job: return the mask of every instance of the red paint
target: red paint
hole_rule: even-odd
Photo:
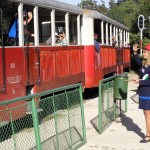
[[[127,48],[125,48],[118,50],[115,48],[108,46],[101,46],[101,50],[100,53],[96,53],[94,45],[87,46],[77,46],[55,47],[48,46],[36,47],[29,47],[29,50],[25,47],[21,48],[21,47],[5,47],[6,79],[6,93],[0,93],[0,102],[18,97],[26,96],[26,88],[31,85],[34,87],[34,93],[42,92],[43,91],[48,90],[59,87],[73,84],[81,82],[85,88],[97,87],[100,80],[104,78],[104,75],[111,73],[122,73],[124,69],[130,66],[130,50]],[[2,89],[3,85],[2,64],[1,60],[0,62],[1,73],[0,76],[0,88]],[[26,107],[22,107],[19,111],[20,111],[20,116],[15,117],[15,119],[24,116],[26,111]],[[26,103],[24,102],[20,102],[7,106],[10,107]],[[2,49],[0,47],[0,58],[2,61]],[[4,107],[0,106],[0,110],[4,109]],[[11,115],[15,115],[15,111],[13,111]],[[3,120],[9,120],[6,116]],[[2,115],[3,117],[8,115]]]

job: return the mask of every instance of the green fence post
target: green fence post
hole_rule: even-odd
[[[102,87],[102,81],[100,81],[99,84],[99,93],[98,106],[98,130],[99,134],[102,133],[102,118],[101,114],[102,110],[102,95],[103,95],[101,91],[102,91],[101,85]]]
[[[125,101],[125,112],[127,112],[128,102],[128,84],[127,87],[127,99]],[[124,75],[127,76],[128,76],[128,72],[124,72]]]
[[[82,120],[83,134],[84,141],[86,144],[87,139],[86,138],[86,129],[85,124],[84,111],[83,99],[82,92],[82,86],[80,85],[79,89],[80,99],[81,113]]]
[[[11,112],[12,109],[8,110],[10,111],[10,114],[11,124],[13,135],[12,136],[14,143],[15,150],[16,150],[16,145],[15,132],[13,120],[12,114],[12,110]],[[7,109],[10,109],[8,107],[7,105]]]
[[[69,125],[69,131],[71,143],[71,147],[69,144],[69,146],[72,150],[72,144],[73,146],[72,142],[73,144],[72,140],[72,136],[71,129],[70,117],[69,104],[68,96],[66,91],[65,89],[65,93],[67,104],[68,117]]]
[[[107,97],[107,110],[106,114],[107,118],[107,124],[109,124],[109,122],[108,118],[109,114],[108,115],[109,111],[109,82],[107,82],[105,86],[106,88],[107,93],[106,91]]]
[[[33,123],[34,127],[35,135],[36,142],[37,150],[41,150],[42,148],[41,147],[41,143],[39,131],[39,123],[38,119],[36,106],[34,100],[34,99],[33,97],[31,103],[32,101],[32,111]]]
[[[113,105],[114,117],[114,122],[116,119],[116,101],[117,100],[113,99]],[[113,93],[114,96],[114,78],[112,81]]]
[[[56,113],[55,100],[54,96],[55,98],[55,94],[53,92],[53,99],[52,97],[53,102],[53,106],[54,114],[55,124],[56,134],[56,138],[57,148],[55,149],[59,150],[60,149],[59,146],[58,131],[58,126]]]
[[[125,112],[127,112],[128,108],[128,85],[127,88],[127,99],[125,101]]]

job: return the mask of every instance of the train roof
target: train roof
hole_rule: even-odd
[[[82,9],[78,6],[73,5],[62,2],[60,2],[56,0],[1,0],[0,7],[0,8],[4,7],[8,8],[8,10],[12,9],[12,2],[16,2],[20,3],[21,2],[27,5],[39,6],[40,7],[44,8],[55,9],[60,10],[66,12],[71,12],[75,14],[82,14],[80,15],[84,14],[84,17],[91,17],[96,19],[100,19],[112,24],[116,26],[121,28],[122,29],[129,31],[129,28],[122,24],[112,19],[97,11],[96,10]]]
[[[121,28],[122,29],[129,31],[129,28],[126,26],[112,19],[107,16],[106,16],[103,14],[95,10],[84,9],[84,11],[83,12],[85,17],[91,17],[97,19],[103,20],[116,26]]]
[[[25,4],[30,5],[39,6],[45,8],[55,9],[67,12],[67,11],[70,12],[77,14],[83,14],[83,9],[82,9],[78,6],[73,5],[62,2],[61,2],[54,0],[0,0],[2,1],[1,4],[3,1],[3,6],[5,2],[8,6],[9,2],[16,2],[20,3],[21,2]]]

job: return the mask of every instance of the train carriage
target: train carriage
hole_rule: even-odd
[[[97,87],[98,85],[98,81],[106,77],[111,76],[115,74],[123,73],[125,71],[123,70],[128,70],[130,66],[130,49],[126,46],[129,42],[129,29],[125,26],[115,21],[100,13],[95,10],[92,10],[84,9],[83,16],[83,29],[82,36],[85,53],[85,86],[86,88]],[[100,53],[96,53],[94,43],[93,37],[96,32],[99,36],[99,40],[101,47]],[[113,42],[115,42],[115,46],[114,44]]]
[[[16,10],[18,10],[19,29],[19,41],[17,46],[7,46],[3,45],[0,49],[1,55],[5,55],[3,61],[1,61],[2,75],[0,79],[1,81],[6,80],[1,86],[1,92],[0,97],[1,101],[6,100],[13,98],[27,95],[31,93],[36,93],[50,89],[62,86],[73,84],[80,82],[84,83],[84,48],[81,44],[80,37],[80,32],[82,9],[76,6],[60,3],[53,1],[43,1],[33,0],[15,1],[12,0],[8,1],[2,1],[1,6],[4,15],[8,15],[11,10],[11,14],[14,15]],[[27,40],[23,31],[23,21],[22,14],[24,9],[29,9],[27,10],[33,11],[33,17],[32,21],[29,26],[27,25],[30,32],[34,33],[35,37],[27,37]],[[66,32],[66,37],[68,42],[68,46],[56,46],[54,40],[56,31],[58,33],[59,29]],[[52,37],[52,41],[51,45],[46,45],[45,40],[50,37]],[[50,22],[47,28],[43,26],[43,22]],[[59,24],[63,21],[63,25]],[[47,29],[49,31],[44,32]],[[12,10],[9,9],[12,7]]]
[[[129,29],[123,25],[94,10],[81,9],[80,7],[56,1],[42,0],[44,1],[36,0],[1,0],[0,6],[1,14],[1,29],[0,66],[1,70],[0,79],[0,102],[18,97],[26,96],[27,95],[37,93],[51,89],[81,82],[84,88],[89,88],[98,87],[98,81],[106,77],[114,75],[122,72],[130,67],[130,51],[126,44],[129,43]],[[18,17],[18,40],[14,46],[6,46],[5,41],[8,37],[9,22],[16,12]],[[60,32],[65,32],[67,41],[67,46],[57,46],[55,42],[55,35]],[[33,12],[33,18],[31,22],[24,27],[23,23],[24,10]],[[94,32],[99,33],[99,41],[101,44],[100,54],[95,51],[94,40]],[[24,29],[30,30],[30,33],[34,33],[34,37],[30,37],[26,35]],[[25,109],[21,115],[15,117],[17,119],[25,114]],[[50,37],[51,39],[51,43],[45,43]],[[113,38],[115,39],[116,45],[113,45]],[[20,105],[20,103],[16,103],[15,105]],[[6,25],[3,27],[2,23]],[[0,108],[1,110],[5,108]]]

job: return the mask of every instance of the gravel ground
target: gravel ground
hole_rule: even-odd
[[[97,132],[93,127],[89,120],[91,120],[97,116],[98,112],[98,98],[91,99],[86,101],[84,106],[85,110],[85,118],[87,138],[87,143],[80,148],[78,149],[81,150],[150,150],[150,142],[145,144],[138,142],[144,137],[145,133],[145,121],[143,113],[143,111],[138,109],[138,104],[134,103],[130,98],[135,92],[134,90],[136,90],[138,85],[131,81],[129,82],[128,83],[128,111],[124,114],[122,115],[121,120],[123,120],[119,123],[117,122],[113,122],[100,136]],[[129,75],[129,79],[133,79],[138,78],[138,76],[132,72]]]

